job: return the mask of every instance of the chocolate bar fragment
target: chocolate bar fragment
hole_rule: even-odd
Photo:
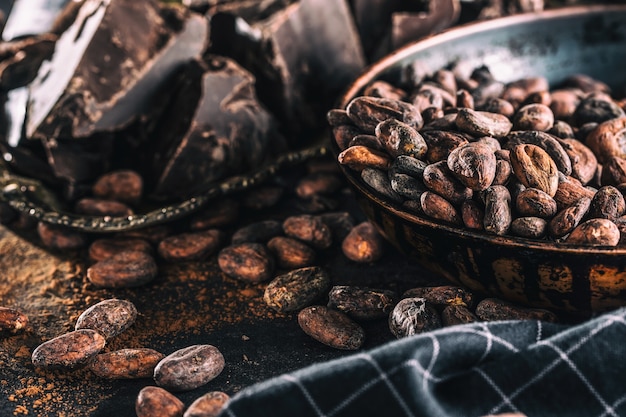
[[[25,38],[15,41],[0,43],[0,89],[6,91],[25,86],[35,78],[42,62],[51,57],[57,37],[52,34],[44,34]]]
[[[156,0],[137,1],[133,0],[86,0],[78,13],[76,20],[58,39],[52,59],[43,63],[35,80],[31,83],[26,124],[26,137],[31,138],[86,138],[97,132],[111,132],[121,130],[139,115],[149,110],[154,92],[184,63],[202,54],[206,46],[208,23],[203,16],[191,13],[182,7],[174,8],[160,6]]]
[[[346,0],[302,0],[285,7],[264,20],[251,23],[230,13],[219,13],[211,16],[211,53],[230,56],[254,74],[258,81],[257,90],[260,99],[281,121],[291,137],[303,140],[303,134],[322,125],[324,114],[338,95],[360,72],[366,63],[357,31]]]
[[[179,84],[175,86],[176,93],[160,118],[160,122],[156,125],[154,138],[156,149],[151,175],[144,176],[149,184],[150,177],[157,179],[153,189],[153,197],[163,199],[187,197],[204,190],[208,186],[228,176],[247,172],[260,166],[267,158],[285,150],[285,143],[277,132],[274,119],[270,113],[261,106],[256,97],[254,88],[255,78],[231,59],[218,56],[209,56],[203,61],[197,60],[188,64],[179,76]]]
[[[428,3],[428,8],[426,12],[400,11],[392,14],[391,35],[391,48],[396,49],[408,43],[419,39],[431,34],[437,33],[453,25],[459,18],[461,10],[460,0],[430,0]]]

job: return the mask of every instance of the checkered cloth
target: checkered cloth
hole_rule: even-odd
[[[285,417],[448,416],[481,416],[513,412],[522,413],[528,416],[578,416],[593,417],[626,416],[626,308],[606,314],[574,327],[533,321],[505,321],[456,326],[395,341],[371,351],[359,353],[334,361],[318,364],[254,385],[236,394],[220,416],[236,417],[259,416]]]

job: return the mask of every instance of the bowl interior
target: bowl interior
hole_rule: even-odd
[[[379,196],[363,183],[357,171],[342,167],[367,215],[393,244],[428,268],[470,288],[536,307],[545,307],[578,312],[600,311],[626,304],[626,248],[584,248],[512,237],[498,237],[437,223],[403,210],[400,206]],[[510,17],[462,26],[403,47],[369,67],[348,89],[338,105],[343,108],[371,82],[380,78],[397,83],[403,68],[416,61],[431,71],[459,62],[469,70],[486,65],[499,81],[507,82],[530,76],[545,76],[553,87],[572,74],[585,74],[607,83],[618,97],[626,93],[626,6],[590,6],[566,8]]]

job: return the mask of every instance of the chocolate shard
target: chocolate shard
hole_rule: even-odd
[[[453,25],[459,18],[461,10],[460,0],[429,0],[427,12],[420,12],[403,11],[397,12],[392,14],[391,35],[391,48],[396,49],[410,42],[441,31]]]
[[[288,131],[301,133],[320,126],[320,121],[337,96],[360,72],[366,63],[357,31],[346,0],[301,0],[274,13],[267,19],[251,24],[243,19],[222,13],[211,17],[211,52],[232,57],[255,75],[258,81],[258,92],[260,100],[281,120]],[[301,134],[289,136],[302,138]]]
[[[35,80],[31,83],[26,124],[26,136],[30,138],[86,138],[97,132],[110,132],[122,129],[138,116],[149,110],[155,91],[187,61],[202,54],[206,46],[208,31],[208,22],[204,17],[190,12],[183,8],[162,7],[156,0],[137,1],[131,0],[86,0],[78,13],[76,20],[58,39],[52,59],[43,63]]]
[[[169,198],[186,197],[202,191],[219,180],[228,176],[240,174],[258,167],[269,157],[284,150],[285,143],[276,132],[274,117],[261,106],[256,97],[254,88],[255,78],[231,59],[218,56],[209,56],[203,61],[191,61],[179,76],[180,84],[175,87],[176,93],[155,127],[156,151],[151,175],[144,175],[158,179],[153,190],[153,198]]]
[[[0,43],[0,89],[6,91],[25,86],[34,79],[41,64],[44,60],[49,59],[52,54],[57,37],[52,34],[44,34],[42,35],[24,38],[15,41]]]
[[[352,6],[355,22],[356,23],[366,56],[370,62],[386,54],[390,51],[390,27],[391,17],[394,12],[400,9],[403,2],[402,0],[352,0]]]

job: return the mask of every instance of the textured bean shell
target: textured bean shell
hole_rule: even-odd
[[[138,417],[182,417],[185,406],[183,402],[163,388],[151,386],[147,386],[140,391],[136,400],[135,407],[135,412]]]
[[[91,266],[87,271],[87,277],[90,282],[99,287],[109,288],[130,287],[140,286],[146,284],[154,279],[157,275],[158,271],[156,263],[151,255],[141,251],[125,251],[111,257],[111,258],[100,261]]]
[[[203,395],[195,400],[184,413],[183,417],[217,417],[231,398],[226,393],[219,391],[212,391]]]
[[[87,329],[82,329],[67,333],[47,341],[38,346],[32,353],[32,362],[36,367],[51,368],[76,368],[84,365],[99,353],[104,347],[106,343],[105,337],[93,330]]]
[[[219,349],[211,345],[193,345],[174,352],[161,360],[154,369],[154,380],[161,387],[171,391],[185,391],[194,389],[204,385],[218,376],[224,368],[225,364],[224,358]]]
[[[133,303],[127,300],[115,299],[106,299],[90,307],[79,316],[75,325],[75,330],[84,329],[91,329],[97,331],[107,339],[111,338],[118,335],[128,329],[135,322],[137,315],[137,310]]]
[[[154,369],[159,362],[164,358],[163,354],[152,349],[146,348],[130,348],[98,354],[89,364],[89,370],[99,377],[107,379],[126,379],[149,378],[153,376]]]
[[[325,306],[310,306],[300,311],[298,315],[298,323],[304,332],[316,340],[326,345],[336,349],[347,350],[355,350],[360,348],[364,342],[365,336],[364,330],[344,313]]]
[[[441,320],[437,311],[422,298],[405,298],[398,302],[389,316],[389,327],[392,334],[398,338],[406,337],[412,335],[437,329],[441,327]]]
[[[316,300],[320,298],[327,292],[330,287],[330,278],[327,271],[319,267],[307,267],[294,270],[274,278],[268,285],[264,293],[264,300],[273,309],[280,312],[290,312],[299,310],[311,304]]]
[[[5,332],[15,333],[19,332],[23,330],[28,326],[29,320],[28,316],[16,309],[7,307],[0,307],[0,332]]]
[[[350,286],[342,286],[334,286],[330,291],[328,297],[328,307],[342,311],[351,317],[357,320],[366,320],[387,317],[395,305],[398,296],[391,290],[379,290],[366,287]]]

